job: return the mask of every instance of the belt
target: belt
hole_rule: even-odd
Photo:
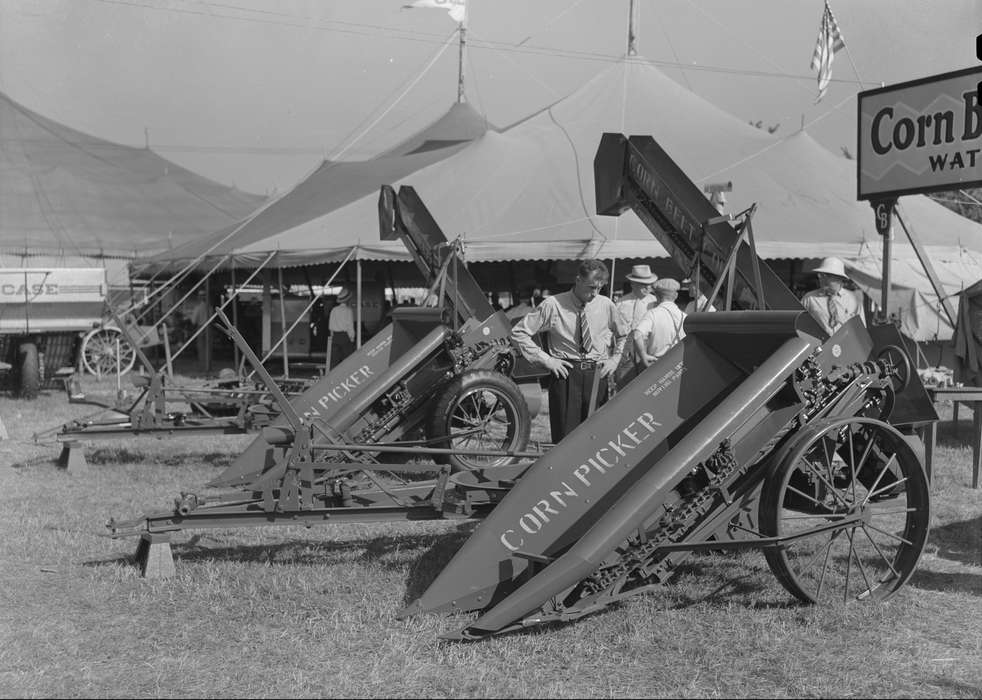
[[[600,364],[597,360],[589,359],[577,359],[571,358],[566,361],[572,362],[573,367],[583,370],[591,370],[596,368]]]

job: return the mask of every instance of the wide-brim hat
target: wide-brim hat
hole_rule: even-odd
[[[625,277],[630,281],[642,284],[653,284],[658,280],[657,276],[652,273],[650,269],[650,265],[633,265],[631,272]]]
[[[337,303],[345,303],[350,299],[352,295],[349,289],[342,289],[337,298]]]
[[[845,269],[844,262],[840,259],[836,257],[826,257],[818,267],[813,270],[813,273],[822,273],[839,277],[843,279],[849,279]]]

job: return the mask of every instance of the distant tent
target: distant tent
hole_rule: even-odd
[[[100,260],[130,259],[142,254],[171,248],[243,217],[262,203],[263,198],[223,185],[193,173],[147,149],[119,145],[80,132],[35,113],[0,92],[0,266],[91,265]]]
[[[470,261],[549,260],[597,257],[621,259],[664,257],[665,251],[632,212],[614,219],[594,214],[593,158],[603,131],[653,135],[697,185],[733,181],[726,209],[735,214],[757,202],[754,229],[759,251],[764,258],[815,258],[833,254],[849,259],[876,259],[881,246],[869,205],[855,200],[855,163],[830,153],[802,131],[780,138],[745,123],[683,87],[641,58],[625,58],[597,75],[569,96],[500,132],[489,131],[450,156],[406,175],[395,174],[388,184],[412,184],[448,236],[461,236]],[[402,244],[378,240],[377,188],[358,198],[323,206],[323,214],[295,223],[254,229],[257,236],[228,247],[240,265],[255,265],[276,250],[273,266],[294,266],[339,261],[353,249],[364,260],[407,260]],[[982,261],[982,228],[922,196],[902,198],[903,208],[933,261],[957,261],[948,274],[961,275]],[[913,249],[898,238],[893,253],[898,260],[914,260]],[[183,251],[176,250],[157,257],[161,261],[178,261]]]

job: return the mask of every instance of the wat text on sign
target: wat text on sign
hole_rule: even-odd
[[[652,413],[642,412],[631,422],[612,435],[573,469],[570,478],[557,482],[553,488],[543,492],[542,497],[517,519],[514,527],[506,529],[500,536],[501,543],[510,551],[518,551],[523,547],[526,535],[536,535],[572,506],[594,501],[605,492],[614,478],[613,471],[633,468],[644,451],[638,451],[638,447],[652,436],[662,424],[655,420]]]
[[[866,199],[891,194],[903,194],[969,187],[982,182],[982,112],[977,89],[982,76],[982,67],[859,93],[858,199]]]

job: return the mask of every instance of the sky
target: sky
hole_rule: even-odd
[[[30,109],[73,128],[121,144],[151,147],[161,155],[212,179],[258,194],[283,193],[326,158],[365,159],[439,118],[457,99],[457,24],[441,9],[403,9],[401,0],[0,0],[0,91]],[[809,68],[825,0],[638,0],[637,51],[676,81],[739,118],[776,128],[776,136],[789,136],[804,125],[813,137],[836,154],[844,147],[855,154],[858,91],[978,65],[974,37],[982,31],[982,0],[830,0],[847,47],[835,54],[830,88],[817,105],[816,73]],[[467,101],[498,127],[508,126],[570,93],[626,53],[629,0],[468,0],[467,49],[464,65]]]

